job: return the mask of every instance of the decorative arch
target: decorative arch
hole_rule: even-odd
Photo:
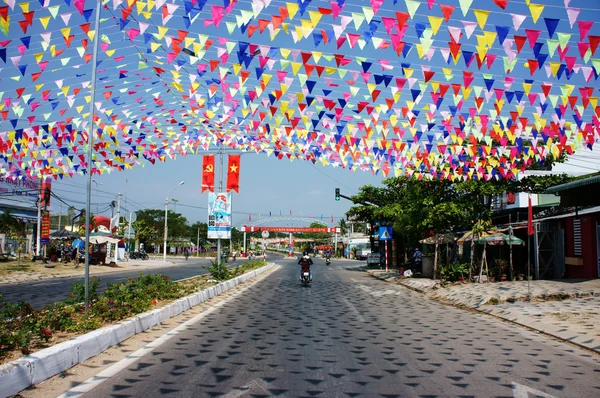
[[[252,222],[241,222],[236,225],[239,226],[255,226],[262,225],[273,222],[288,221],[299,221],[309,223],[318,223],[324,226],[324,227],[328,227],[328,224],[323,221],[317,220],[313,218],[308,217],[288,216],[277,216],[275,217],[270,217],[262,219]]]

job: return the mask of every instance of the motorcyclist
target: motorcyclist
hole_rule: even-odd
[[[309,278],[312,282],[312,272],[310,268],[310,266],[314,263],[308,254],[308,252],[304,252],[302,257],[298,262],[298,264],[301,265],[300,281],[301,280],[304,272],[309,272]]]

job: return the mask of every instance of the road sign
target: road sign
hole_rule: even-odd
[[[379,264],[381,261],[381,255],[378,253],[369,253],[367,257],[367,264]]]
[[[265,230],[264,232],[263,230],[261,234],[264,239],[267,239],[269,236],[269,232]]]
[[[379,227],[379,240],[382,241],[387,241],[392,240],[392,227]]]

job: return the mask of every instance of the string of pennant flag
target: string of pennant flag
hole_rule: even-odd
[[[530,166],[587,148],[591,150],[599,138],[598,76],[600,69],[598,22],[600,10],[568,0],[548,4],[503,0],[474,2],[470,0],[372,0],[358,4],[346,0],[246,1],[214,0],[167,1],[108,0],[96,11],[89,0],[39,0],[35,2],[2,1],[0,16],[0,175],[14,178],[52,176],[56,179],[87,173],[102,174],[160,162],[222,146],[293,160],[302,160],[333,167],[420,178],[477,179],[511,178]],[[226,186],[239,192],[239,157],[229,166],[238,169]],[[97,77],[92,76],[92,43],[98,39]],[[205,172],[210,156],[203,160],[203,191],[214,186]],[[85,155],[91,129],[94,157],[89,165]],[[92,28],[97,11],[101,13],[98,33]]]

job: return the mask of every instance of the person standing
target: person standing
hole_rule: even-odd
[[[421,271],[422,273],[422,260],[423,254],[418,247],[415,249],[412,257],[414,266],[415,266],[415,270]]]

